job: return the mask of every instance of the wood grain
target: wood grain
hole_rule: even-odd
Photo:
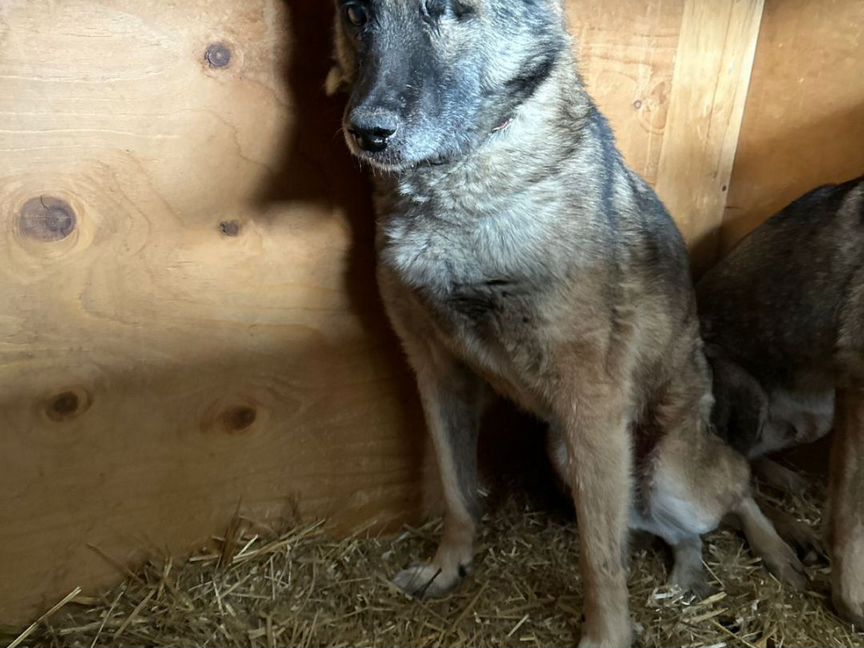
[[[589,91],[615,131],[619,147],[628,163],[652,185],[656,182],[658,165],[667,127],[669,103],[675,59],[678,44],[684,0],[637,2],[598,0],[571,0],[567,5],[568,20],[575,39],[581,70]]]
[[[43,603],[77,585],[93,586],[118,575],[88,544],[123,564],[154,551],[187,552],[225,527],[236,510],[264,524],[299,517],[329,517],[343,529],[370,522],[380,527],[409,518],[419,510],[422,439],[412,381],[380,310],[372,269],[369,190],[337,135],[340,107],[319,92],[328,63],[329,6],[312,1],[287,5],[277,0],[162,2],[155,1],[3,2],[0,12],[0,323],[0,513],[0,622],[22,621]],[[56,208],[61,202],[74,216],[74,224]]]
[[[716,254],[716,234],[721,224],[745,102],[763,7],[763,0],[685,0],[669,106],[668,125],[665,131],[656,184],[658,193],[676,219],[691,248],[696,268],[712,261]]]
[[[862,80],[862,62],[864,58],[864,0],[766,0],[760,36],[722,230],[721,246],[724,251],[730,249],[739,239],[792,200],[821,184],[841,182],[864,173],[864,84]]]

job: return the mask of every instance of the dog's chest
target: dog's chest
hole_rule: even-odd
[[[519,335],[518,329],[530,324],[536,309],[542,264],[536,263],[533,250],[512,240],[495,225],[481,222],[450,222],[433,218],[398,220],[387,225],[380,240],[379,259],[445,331],[453,334],[504,337]]]

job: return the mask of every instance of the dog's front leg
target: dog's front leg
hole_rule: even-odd
[[[622,394],[616,388],[600,389],[601,393],[592,393],[573,402],[569,414],[562,422],[568,449],[570,481],[577,514],[580,537],[580,558],[584,597],[584,622],[580,647],[596,646],[624,648],[631,644],[632,636],[626,579],[626,556],[631,493],[631,454],[628,433],[628,411]]]
[[[487,390],[484,382],[472,372],[438,349],[432,349],[422,353],[409,353],[416,372],[427,426],[433,440],[442,486],[445,507],[442,538],[434,557],[429,563],[412,567],[401,572],[394,579],[395,584],[409,594],[420,597],[435,597],[444,595],[455,587],[468,572],[473,558],[473,545],[478,507],[477,498],[477,436]]]
[[[835,606],[841,615],[854,623],[860,628],[864,628],[864,388],[837,390],[835,425],[832,445],[829,480],[830,514],[829,539],[832,567],[832,595]]]

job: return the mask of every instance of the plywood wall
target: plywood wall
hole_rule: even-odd
[[[765,0],[765,8],[726,210],[719,242],[723,253],[758,224],[800,195],[822,184],[841,182],[864,174],[864,0]]]
[[[762,13],[763,0],[680,0],[668,2],[609,2],[582,0],[568,3],[571,24],[581,46],[584,73],[590,89],[613,125],[626,160],[655,187],[687,240],[697,269],[714,261],[716,233],[722,221]]]
[[[338,132],[340,100],[326,100],[320,90],[327,67],[330,3],[323,0],[196,0],[168,3],[151,0],[1,0],[0,13],[0,449],[0,623],[17,623],[79,584],[90,589],[118,577],[110,563],[128,564],[153,551],[186,552],[222,530],[236,512],[271,525],[288,518],[328,516],[342,528],[371,523],[381,528],[418,514],[428,483],[422,475],[429,467],[413,381],[382,314],[373,280],[372,221],[366,181],[345,151]],[[626,159],[660,190],[694,247],[719,220],[759,21],[762,0],[569,0],[568,9],[589,87],[613,124]],[[704,81],[725,74],[720,87]]]
[[[371,258],[372,223],[366,184],[336,135],[340,106],[322,99],[320,87],[328,66],[329,5],[317,1],[284,3],[275,0],[152,2],[136,0],[2,1],[0,7],[0,452],[0,621],[19,620],[59,593],[117,577],[103,553],[122,565],[150,551],[187,551],[225,528],[235,510],[267,524],[296,515],[332,517],[343,526],[400,521],[418,510],[422,437],[411,379],[379,307]]]

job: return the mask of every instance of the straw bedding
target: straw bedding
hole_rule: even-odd
[[[511,496],[489,505],[478,543],[474,572],[459,591],[442,600],[419,602],[405,597],[387,581],[399,569],[432,552],[439,528],[436,521],[390,538],[356,536],[338,541],[328,536],[324,523],[297,526],[277,535],[254,529],[254,525],[240,518],[204,552],[183,563],[156,557],[118,587],[95,598],[78,597],[38,623],[19,645],[60,646],[505,646],[573,646],[579,635],[581,600],[576,523],[567,506],[540,504],[526,496]],[[656,542],[634,539],[629,587],[639,646],[864,646],[864,636],[836,618],[830,610],[829,573],[824,559],[811,560],[807,570],[812,582],[809,592],[791,592],[766,572],[733,530],[723,529],[706,538],[705,559],[717,592],[700,602],[664,585],[669,565],[668,552]],[[825,486],[816,482],[810,492],[784,496],[761,493],[816,527],[819,523]]]

